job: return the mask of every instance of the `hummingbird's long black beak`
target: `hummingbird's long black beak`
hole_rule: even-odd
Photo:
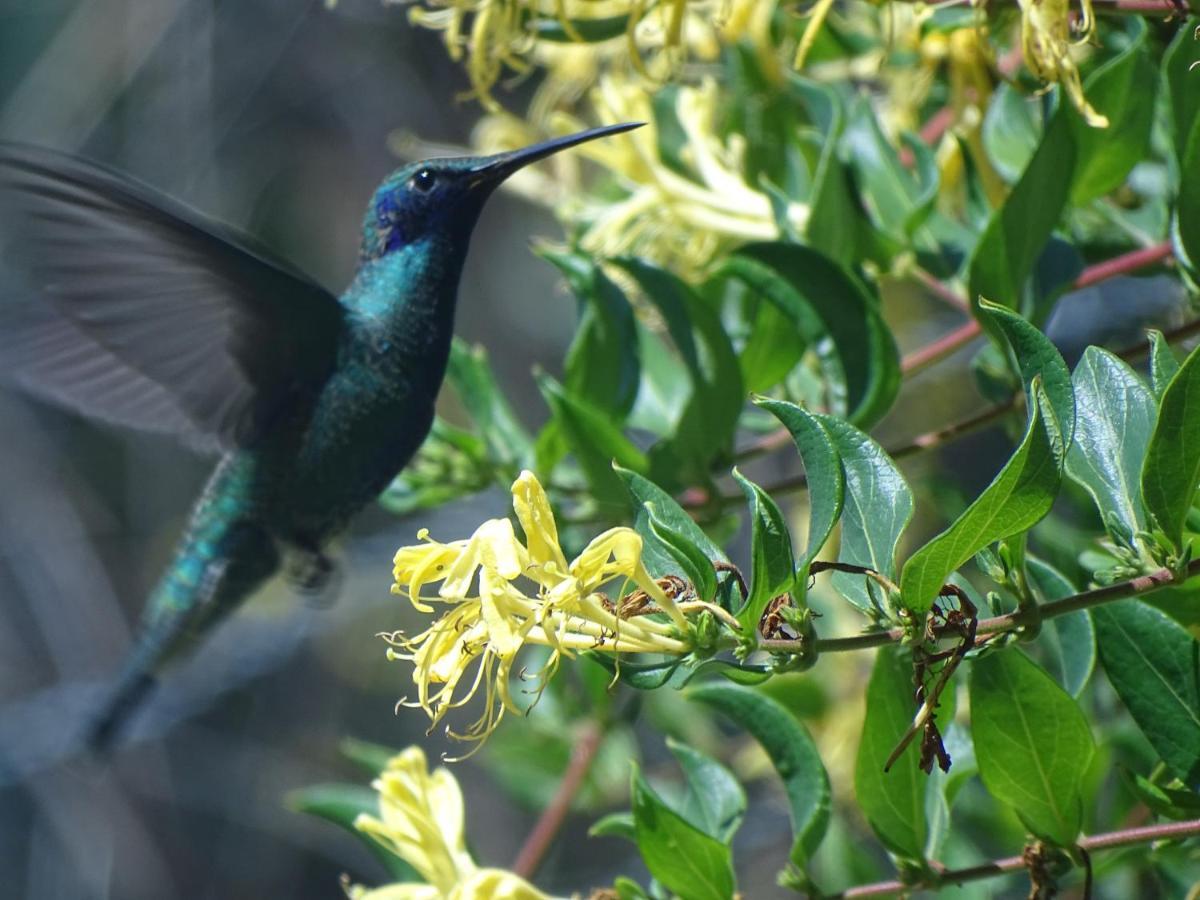
[[[629,131],[645,124],[641,122],[629,122],[598,127],[541,142],[528,147],[480,159],[469,171],[474,177],[474,183],[480,185],[489,184],[494,186],[524,166],[558,152],[592,140]]]

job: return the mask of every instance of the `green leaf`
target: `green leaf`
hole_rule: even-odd
[[[1171,119],[1176,157],[1181,160],[1184,156],[1187,144],[1200,112],[1200,94],[1196,89],[1194,64],[1198,57],[1194,30],[1200,26],[1200,19],[1194,16],[1175,26],[1175,36],[1163,59],[1164,80],[1170,102]]]
[[[789,859],[802,869],[817,850],[828,826],[831,805],[829,780],[813,741],[804,726],[782,705],[768,696],[743,686],[710,682],[690,688],[686,697],[711,707],[732,720],[756,739],[767,754],[783,782],[788,799],[794,839]]]
[[[765,398],[756,398],[755,403],[773,414],[790,432],[804,466],[805,476],[808,482],[810,517],[807,544],[799,566],[801,577],[826,541],[843,510],[845,482],[842,465],[833,438],[823,423],[823,419],[792,403]]]
[[[570,393],[609,415],[619,423],[632,407],[639,387],[640,367],[634,348],[638,347],[636,324],[631,306],[622,292],[589,258],[576,254],[545,252],[544,257],[560,269],[580,303],[580,316],[575,335],[564,360],[564,384]]]
[[[592,824],[588,831],[588,837],[617,837],[626,839],[634,843],[637,841],[636,828],[632,813],[628,812],[614,812],[603,817]]]
[[[1200,794],[1184,789],[1164,787],[1141,776],[1127,772],[1129,785],[1141,801],[1147,805],[1156,814],[1177,820],[1200,818]]]
[[[821,151],[815,168],[810,203],[810,214],[805,226],[805,236],[807,243],[841,265],[848,266],[856,261],[860,215],[856,207],[848,171],[839,158],[838,152],[845,116],[841,99],[832,87],[795,76],[792,80],[803,99],[811,117],[825,122]]]
[[[864,97],[853,105],[843,139],[843,153],[856,173],[860,200],[873,222],[885,233],[896,238],[907,237],[914,214],[926,199],[924,190],[901,161],[894,145],[884,134],[875,111]]]
[[[692,379],[692,392],[684,405],[672,439],[651,452],[668,456],[665,464],[674,468],[677,477],[685,483],[702,479],[714,457],[730,447],[745,398],[739,362],[718,316],[696,293],[674,274],[640,259],[622,258],[615,262],[637,282],[641,289],[663,314],[670,334],[686,364]]]
[[[746,318],[751,324],[750,334],[743,343],[739,357],[739,366],[747,391],[754,392],[769,390],[782,382],[801,360],[808,346],[805,337],[796,329],[792,318],[772,303],[759,297],[754,307],[747,311]]]
[[[694,824],[711,837],[728,844],[740,826],[745,814],[747,803],[745,793],[738,781],[725,767],[710,757],[684,744],[668,738],[667,745],[683,770],[686,780],[686,791],[677,810],[684,819]]]
[[[1179,28],[1178,36],[1164,59],[1166,82],[1171,101],[1172,122],[1178,175],[1178,190],[1171,230],[1176,259],[1194,283],[1200,275],[1200,181],[1194,175],[1200,168],[1200,116],[1196,113],[1200,105],[1196,98],[1195,73],[1191,67],[1196,59],[1194,35],[1197,19],[1193,18]]]
[[[354,826],[354,822],[361,813],[379,817],[378,794],[373,790],[356,785],[342,784],[318,784],[295,790],[289,793],[286,801],[289,808],[324,819],[337,825],[361,840],[386,869],[394,881],[419,883],[424,880],[413,867]]]
[[[816,347],[830,395],[830,411],[864,427],[874,423],[890,408],[900,385],[899,355],[890,330],[882,318],[877,301],[859,281],[827,257],[812,248],[786,243],[754,243],[741,248],[722,266],[721,274],[736,278],[758,292],[790,316],[806,343]],[[829,350],[816,343],[828,335]]]
[[[463,404],[486,445],[490,460],[495,464],[515,472],[533,465],[533,440],[520,422],[498,385],[489,364],[485,350],[477,345],[473,347],[456,338],[452,344],[446,378]]]
[[[1129,536],[1146,527],[1140,484],[1140,472],[1156,416],[1155,397],[1138,375],[1122,360],[1102,348],[1090,346],[1085,351],[1072,376],[1077,407],[1076,438],[1067,454],[1066,467],[1067,474],[1091,494],[1102,521],[1106,523],[1114,516]]]
[[[683,573],[683,577],[695,587],[698,597],[707,602],[711,602],[716,594],[717,585],[715,571],[712,562],[694,542],[657,516],[652,502],[645,505],[649,518],[648,523],[651,531],[673,557]]]
[[[1008,83],[1001,83],[997,87],[988,105],[983,124],[983,139],[989,160],[1000,174],[1010,183],[1015,182],[1028,164],[1038,144],[1039,130],[1032,113],[1030,100],[1020,91]]]
[[[684,575],[675,558],[652,531],[649,524],[649,508],[652,507],[657,520],[696,547],[707,559],[728,562],[727,557],[673,498],[647,478],[627,469],[615,466],[614,470],[627,492],[635,518],[634,527],[644,541],[643,560],[649,573],[656,578],[671,574]]]
[[[621,431],[606,414],[583,398],[574,394],[545,373],[537,373],[536,381],[562,432],[580,465],[597,501],[606,506],[616,505],[621,494],[620,482],[612,468],[613,462],[634,471],[646,471],[648,464],[646,457]]]
[[[635,767],[632,783],[632,806],[638,845],[642,858],[653,877],[670,890],[691,900],[732,900],[735,884],[731,852],[728,846],[699,830],[667,806],[653,791]]]
[[[1140,480],[1145,506],[1178,550],[1183,550],[1185,522],[1200,483],[1200,348],[1193,350],[1167,386],[1160,400],[1157,419],[1146,452]]]
[[[922,859],[927,838],[926,799],[927,776],[920,768],[919,741],[912,742],[886,773],[884,766],[912,721],[917,709],[913,691],[913,675],[910,657],[894,644],[878,650],[867,691],[866,710],[856,763],[854,786],[858,804],[878,838],[892,852],[906,859]]]
[[[902,475],[882,447],[865,434],[842,420],[827,416],[819,416],[820,421],[829,435],[840,458],[845,481],[845,495],[842,517],[840,561],[874,569],[890,579],[896,578],[895,555],[898,542],[913,513],[912,493]],[[831,583],[840,594],[860,609],[870,611],[873,605],[865,578],[834,571]]]
[[[1156,329],[1151,329],[1148,333],[1151,346],[1150,351],[1151,385],[1156,398],[1160,400],[1171,380],[1179,370],[1180,364],[1174,352],[1162,332]]]
[[[1094,669],[1096,657],[1095,632],[1090,614],[1086,609],[1051,618],[1041,631],[1034,645],[1046,648],[1062,687],[1073,697],[1079,697]],[[1061,573],[1043,561],[1033,558],[1027,558],[1028,573],[1034,586],[1039,589],[1043,601],[1053,601],[1078,593],[1078,589]]]
[[[1085,716],[1077,704],[1048,674],[1017,649],[1007,648],[978,658],[972,662],[969,683],[972,733],[980,775],[990,794],[1011,806],[1028,829],[1040,839],[1064,848],[1074,845],[1082,822],[1082,782],[1096,748]]]
[[[1050,509],[1056,496],[1061,478],[1061,459],[1057,425],[1047,419],[1045,393],[1038,388],[1034,393],[1028,430],[1020,445],[994,480],[953,524],[910,557],[903,567],[900,584],[903,606],[916,613],[927,612],[948,576],[988,544],[1028,529],[1041,520]]]
[[[1061,433],[1064,446],[1069,446],[1072,440],[1075,426],[1075,402],[1071,374],[1058,350],[1042,332],[1022,316],[1007,308],[981,298],[978,304],[983,321],[1005,337],[1017,362],[1027,398],[1032,395],[1031,386],[1035,378],[1039,378],[1053,414],[1057,429]]]
[[[340,742],[338,748],[342,755],[362,769],[365,774],[374,777],[378,775],[386,769],[390,760],[400,752],[392,748],[374,743],[347,737]]]
[[[1098,636],[1101,660],[1110,682],[1151,744],[1171,770],[1194,788],[1200,785],[1200,644],[1180,625],[1164,613],[1137,600],[1131,599],[1095,608],[1093,613]]]
[[[760,487],[746,479],[734,467],[732,474],[744,493],[750,508],[752,528],[751,537],[751,572],[749,597],[737,615],[744,628],[753,631],[771,599],[789,590],[796,579],[796,572],[790,535],[785,519],[775,503]]]
[[[968,266],[969,295],[973,303],[981,296],[1013,309],[1018,308],[1025,284],[1057,222],[1069,195],[1075,150],[1068,122],[1057,114],[1050,121],[1034,154],[1002,206],[993,213],[982,236],[976,245]]]
[[[1070,120],[1076,151],[1075,167],[1071,179],[1071,202],[1077,207],[1108,193],[1122,184],[1134,166],[1145,158],[1149,144],[1159,72],[1146,51],[1148,28],[1138,22],[1138,35],[1124,51],[1097,69],[1086,81],[1084,91],[1089,103],[1109,120],[1108,128],[1093,128],[1067,103],[1062,106],[1071,109]]]

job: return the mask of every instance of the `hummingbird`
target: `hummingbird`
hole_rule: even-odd
[[[109,169],[48,149],[0,143],[0,210],[16,219],[12,237],[40,299],[0,340],[0,372],[34,395],[112,423],[175,435],[195,447],[220,452],[221,458],[197,502],[173,560],[148,598],[137,637],[106,701],[88,724],[85,740],[93,752],[107,751],[163,671],[276,573],[296,559],[302,587],[315,588],[334,571],[324,548],[409,462],[430,430],[450,351],[459,282],[472,232],[486,200],[501,182],[528,164],[581,143],[627,131],[642,123],[625,123],[594,128],[498,155],[431,159],[406,165],[387,176],[374,193],[364,217],[357,269],[348,288],[338,297],[249,238]]]

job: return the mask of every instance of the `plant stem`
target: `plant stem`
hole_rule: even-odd
[[[1053,618],[1080,610],[1151,592],[1177,582],[1170,570],[1164,568],[1126,581],[1083,592],[1034,607],[1030,607],[979,621],[976,632],[979,636],[1009,632],[1038,621]],[[845,652],[881,646],[899,641],[905,636],[902,628],[885,630],[840,638],[818,638],[815,643],[817,653]],[[774,652],[792,653],[812,648],[800,640],[764,639],[758,641],[759,649]],[[1191,562],[1186,568],[1182,580],[1200,573],[1200,559]]]
[[[566,819],[571,805],[594,761],[604,738],[604,728],[596,722],[588,724],[578,738],[565,772],[554,796],[529,833],[512,866],[512,871],[520,877],[528,879],[535,874]]]
[[[889,896],[924,889],[932,889],[993,877],[1027,868],[1023,856],[1013,856],[966,868],[936,872],[929,878],[910,883],[893,880],[854,887],[832,896],[829,900]],[[1127,829],[1081,838],[1076,846],[1088,852],[1112,849],[1162,840],[1184,839],[1200,835],[1200,819]]]

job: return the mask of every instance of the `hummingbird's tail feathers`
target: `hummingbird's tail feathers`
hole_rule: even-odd
[[[223,519],[208,512],[202,501],[198,516],[175,559],[149,601],[138,641],[116,682],[112,694],[87,729],[86,742],[93,754],[102,756],[112,748],[132,713],[140,706],[155,683],[157,673],[192,646],[197,640],[248,597],[279,568],[280,555],[272,537],[253,521]]]
[[[134,711],[140,707],[158,680],[146,671],[128,670],[118,681],[115,688],[99,714],[88,724],[85,736],[85,746],[92,756],[102,758],[108,756]]]

